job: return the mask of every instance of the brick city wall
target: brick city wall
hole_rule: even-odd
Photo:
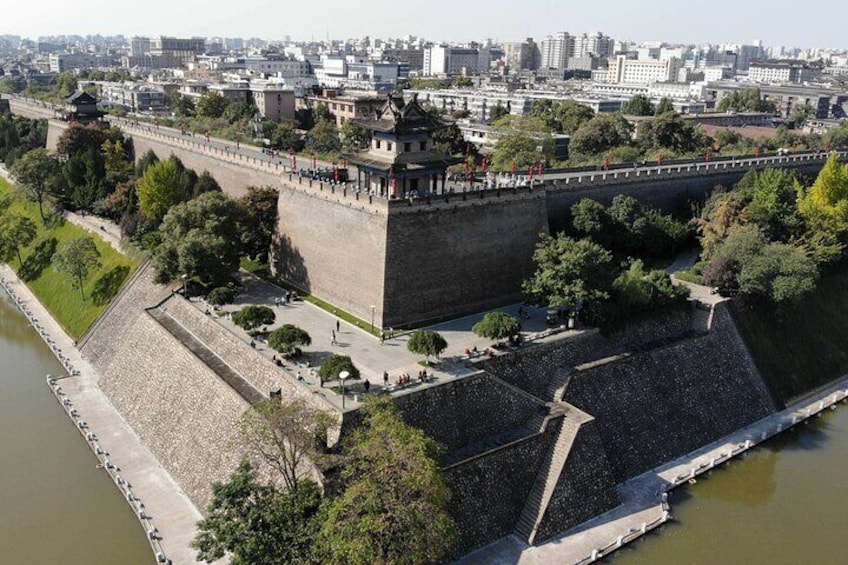
[[[723,305],[718,305],[710,334],[684,340],[579,372],[574,375],[566,392],[565,400],[595,417],[603,444],[618,481],[623,481],[703,446],[774,412],[776,407]]]
[[[541,233],[548,233],[545,193],[539,189],[532,192],[524,190],[514,194],[510,191],[480,193],[463,198],[459,195],[412,206],[392,201],[388,222],[385,265],[385,326],[400,327],[416,322],[433,321],[484,310],[521,300],[521,281],[533,273],[532,253]]]

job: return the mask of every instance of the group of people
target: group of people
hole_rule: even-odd
[[[283,295],[274,299],[275,306],[287,305],[298,298],[297,291],[292,291],[286,290]]]
[[[399,375],[397,381],[394,383],[398,386],[408,385],[412,382],[412,378],[410,374],[406,372],[404,372]],[[422,370],[418,372],[417,379],[419,382],[424,383],[429,381],[432,375],[429,375],[426,370]],[[388,386],[389,377],[387,372],[384,372],[384,385]]]

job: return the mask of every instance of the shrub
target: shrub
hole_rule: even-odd
[[[334,355],[322,363],[318,371],[319,376],[325,381],[336,380],[342,371],[349,371],[351,379],[359,379],[360,373],[353,363],[349,356],[338,355]]]
[[[234,323],[249,332],[263,325],[268,325],[273,324],[276,318],[274,312],[271,308],[264,306],[255,306],[251,305],[245,307],[241,310],[232,314],[232,319]]]
[[[230,304],[232,304],[235,298],[235,291],[227,287],[219,287],[214,289],[209,293],[207,301],[214,306],[220,306]]]
[[[289,355],[295,352],[296,346],[306,346],[311,344],[311,338],[307,332],[302,329],[290,324],[286,324],[275,330],[268,336],[268,345],[275,350],[283,355]]]

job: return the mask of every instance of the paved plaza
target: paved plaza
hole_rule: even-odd
[[[323,360],[334,354],[349,355],[361,373],[361,380],[345,386],[350,392],[345,399],[345,409],[357,408],[365,380],[370,382],[372,392],[382,390],[384,371],[389,374],[389,389],[395,391],[394,384],[402,373],[408,373],[414,382],[396,393],[401,394],[440,384],[472,374],[478,371],[465,352],[477,348],[479,359],[494,341],[474,335],[470,328],[483,317],[483,313],[431,326],[427,328],[438,332],[448,341],[448,347],[436,364],[425,369],[434,377],[427,383],[417,383],[416,376],[425,368],[420,363],[425,357],[408,352],[407,345],[411,334],[385,330],[386,339],[382,342],[363,328],[353,325],[325,310],[307,302],[299,300],[276,306],[274,300],[284,295],[284,290],[251,274],[242,272],[241,277],[245,292],[238,295],[234,304],[220,308],[217,312],[200,299],[192,299],[192,304],[203,311],[207,311],[225,328],[247,343],[251,339],[245,331],[233,324],[227,315],[249,305],[269,306],[276,313],[276,322],[266,329],[270,331],[284,324],[292,324],[305,330],[312,339],[312,345],[303,348],[304,354],[296,363],[284,359],[284,369],[296,376],[298,372],[307,385],[316,387],[316,393],[323,396],[336,407],[341,408],[341,396],[329,389],[339,383],[329,382],[320,390],[317,374],[313,374]],[[545,309],[522,307],[522,337],[529,341],[552,329],[545,324]],[[277,353],[260,340],[256,340],[256,351],[270,359]],[[520,304],[499,309],[519,318]],[[333,345],[333,332],[337,341]]]

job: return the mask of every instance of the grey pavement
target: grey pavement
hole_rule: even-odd
[[[284,324],[292,324],[305,330],[312,337],[312,345],[304,348],[304,356],[299,360],[300,366],[284,360],[285,367],[293,374],[299,372],[309,386],[319,386],[318,379],[309,371],[319,366],[322,361],[333,354],[349,355],[360,370],[363,382],[351,383],[351,393],[345,398],[346,409],[358,407],[358,401],[354,396],[361,392],[364,379],[370,381],[372,391],[382,390],[384,371],[389,373],[389,383],[393,384],[401,373],[407,373],[414,379],[424,367],[418,363],[425,357],[408,352],[407,345],[410,333],[398,333],[392,338],[389,329],[384,330],[387,338],[381,345],[379,339],[360,327],[353,325],[310,303],[302,301],[276,306],[275,299],[283,296],[283,289],[243,271],[240,275],[246,291],[238,296],[235,304],[221,308],[222,314],[231,313],[251,304],[268,306],[276,312],[277,320],[266,329],[270,331]],[[425,369],[434,377],[428,384],[416,383],[395,392],[401,394],[440,384],[478,372],[477,367],[470,363],[465,351],[476,347],[480,354],[493,345],[492,341],[475,335],[471,330],[472,326],[483,317],[482,313],[429,327],[443,336],[449,344],[439,362]],[[524,338],[529,339],[546,330],[544,309],[525,307],[531,319],[522,319]],[[226,316],[213,315],[214,319],[245,342],[250,342],[250,337]],[[269,358],[277,354],[259,339],[255,346],[259,353]],[[327,388],[322,393],[334,406],[341,407],[341,397]],[[191,302],[199,309],[214,311],[206,303],[195,299]],[[519,304],[500,309],[518,317]],[[338,324],[336,344],[332,344],[332,335]]]

